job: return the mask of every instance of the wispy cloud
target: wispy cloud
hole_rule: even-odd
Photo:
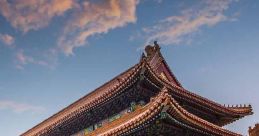
[[[201,1],[200,5],[192,6],[192,8],[183,10],[179,16],[170,16],[160,21],[155,25],[151,27],[144,28],[143,30],[147,35],[147,43],[154,40],[158,40],[163,44],[167,45],[172,44],[179,44],[183,42],[190,42],[190,36],[201,29],[204,26],[210,27],[215,25],[221,22],[225,21],[229,19],[224,13],[229,7],[229,5],[234,1],[232,0],[203,0],[205,1]],[[231,20],[233,19],[232,17]]]
[[[53,17],[63,15],[66,11],[71,10],[71,12],[68,16],[69,19],[64,27],[63,31],[59,38],[57,42],[58,48],[67,55],[73,54],[73,49],[76,47],[84,46],[88,38],[93,35],[97,34],[106,33],[110,30],[118,27],[122,27],[129,23],[134,23],[136,19],[135,13],[138,0],[129,0],[125,1],[117,0],[101,0],[97,2],[89,1],[65,0],[59,1],[61,0],[12,0],[14,1],[0,0],[0,13],[10,22],[13,27],[25,32],[32,30],[36,30],[43,27],[47,26]]]
[[[62,52],[66,55],[70,55],[73,54],[73,50],[78,47],[86,46],[90,37],[99,34],[104,34],[115,28],[122,27],[130,23],[135,23],[137,19],[136,14],[136,8],[140,0],[129,0],[125,1],[119,0],[100,0],[97,2],[89,1],[67,0],[14,0],[10,1],[6,0],[0,0],[0,12],[11,24],[15,28],[25,32],[32,30],[37,30],[48,25],[53,18],[57,16],[61,16],[70,11],[67,15],[68,20],[64,23],[65,25],[59,35],[55,47],[50,47],[51,53],[45,53],[43,57],[47,56],[46,54],[51,54],[46,58],[57,57],[58,52]],[[230,4],[236,0],[204,0],[193,6],[191,8],[183,10],[180,15],[176,15],[170,16],[158,22],[153,26],[144,28],[143,31],[146,36],[146,43],[157,39],[162,44],[179,44],[183,42],[190,42],[192,34],[196,33],[204,26],[210,27],[222,22],[231,19],[223,13],[228,9]],[[16,67],[22,69],[25,64],[36,64],[46,66],[50,63],[44,59],[35,59],[35,57],[25,55],[23,51],[18,51],[16,58],[18,63]],[[9,35],[2,35],[0,39],[8,45],[13,45],[14,38]],[[161,0],[157,0],[156,1],[161,2]]]
[[[73,49],[77,47],[84,46],[86,43],[88,38],[93,35],[98,34],[106,33],[110,30],[118,27],[122,27],[129,23],[134,23],[137,19],[135,14],[137,5],[139,0],[129,0],[125,1],[115,0],[101,0],[103,1],[94,3],[89,1],[82,2],[79,6],[75,8],[72,16],[70,21],[66,25],[63,32],[58,41],[58,47],[67,55],[73,54]]]
[[[14,47],[14,43],[15,41],[14,37],[8,34],[0,34],[0,41],[2,41],[6,46],[10,47]]]
[[[34,57],[26,55],[23,50],[18,50],[20,51],[16,52],[15,56],[16,68],[19,69],[24,69],[24,66],[28,64],[34,64],[44,66],[51,68],[53,68],[56,64],[56,60],[57,58],[55,50],[49,50],[47,54],[49,55],[44,54],[40,54],[44,57],[46,58],[42,59],[37,59]]]
[[[30,64],[36,64],[44,66],[49,66],[49,61],[57,60],[58,53],[63,53],[67,56],[73,54],[73,51],[75,48],[87,45],[87,42],[90,37],[97,34],[104,34],[113,29],[127,25],[129,23],[133,23],[137,21],[136,12],[136,7],[140,0],[129,0],[125,1],[119,0],[108,0],[90,1],[68,0],[14,0],[10,1],[6,0],[0,0],[0,14],[7,19],[14,28],[20,30],[24,33],[33,30],[37,30],[44,27],[48,26],[48,25],[54,17],[65,15],[68,20],[66,20],[55,45],[51,47],[46,51],[47,53],[40,54],[34,58],[32,54],[28,55],[25,55],[23,49],[17,48],[18,52],[16,54],[16,67],[19,69],[23,69],[25,65]],[[37,58],[45,58],[43,59],[35,59]],[[49,58],[54,57],[53,60]],[[68,15],[66,13],[69,11]]]
[[[0,110],[10,110],[16,113],[29,112],[37,113],[44,112],[45,110],[45,108],[39,106],[29,105],[31,104],[20,103],[15,101],[5,100],[0,100]]]
[[[74,1],[72,0],[14,0],[10,1],[6,0],[1,0],[0,3],[0,14],[1,14],[10,22],[13,27],[18,29],[24,32],[28,32],[30,30],[36,30],[43,27],[47,26],[53,17],[63,15],[63,14],[74,6]]]

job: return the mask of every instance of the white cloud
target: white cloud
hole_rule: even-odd
[[[13,101],[7,100],[0,100],[0,110],[12,110],[12,111],[17,113],[28,112],[34,112],[38,113],[43,112],[46,110],[43,107],[30,105],[30,104],[21,103]]]
[[[129,0],[125,1],[117,0],[103,0],[95,3],[88,1],[84,1],[81,5],[74,9],[73,15],[70,20],[66,25],[63,33],[60,37],[58,41],[58,47],[67,55],[73,54],[73,48],[80,47],[85,45],[89,37],[98,34],[107,33],[109,30],[124,26],[129,23],[134,23],[137,19],[135,14],[137,5],[139,0]]]
[[[9,47],[13,47],[15,45],[13,45],[15,41],[14,37],[8,34],[0,34],[0,41],[1,41],[6,45]]]
[[[163,44],[167,45],[172,44],[179,44],[183,42],[190,42],[191,39],[189,39],[190,36],[201,29],[201,27],[205,26],[210,27],[215,25],[221,22],[228,20],[228,18],[224,13],[224,11],[228,9],[230,4],[233,0],[203,0],[197,7],[193,6],[191,9],[183,10],[181,15],[177,16],[172,16],[168,17],[161,21],[160,21],[155,25],[151,27],[145,28],[143,30],[147,35],[147,43],[155,40],[159,40],[160,43]]]
[[[1,14],[10,22],[13,27],[18,29],[24,32],[28,32],[30,30],[36,30],[43,27],[47,26],[53,17],[62,15],[67,11],[73,7],[75,1],[71,0],[14,0],[10,1],[6,0],[0,0],[0,14]]]

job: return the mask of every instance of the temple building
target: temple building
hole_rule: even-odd
[[[249,132],[249,136],[259,136],[259,124],[258,123],[253,127],[255,128],[249,127],[248,134]]]
[[[161,53],[159,45],[155,42],[153,46],[149,45],[145,47],[145,51],[142,55],[139,62],[127,70],[70,105],[42,122],[20,135],[23,136],[106,136],[127,135],[144,136],[146,135],[155,136],[241,136],[237,133],[226,129],[222,127],[244,117],[253,114],[251,105],[225,106],[191,92],[183,87],[174,75]]]

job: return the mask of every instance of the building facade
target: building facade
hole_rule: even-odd
[[[139,62],[127,70],[93,91],[52,116],[37,125],[21,135],[22,136],[88,136],[133,135],[141,136],[152,135],[168,136],[172,135],[179,136],[185,135],[198,136],[237,136],[241,135],[221,127],[253,113],[251,105],[233,106],[228,106],[222,105],[198,95],[184,88],[171,71],[160,51],[159,45],[155,42],[153,46],[147,45]]]

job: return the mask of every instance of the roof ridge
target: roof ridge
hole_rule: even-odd
[[[161,48],[159,44],[158,45],[157,41],[154,41],[154,45],[153,46],[149,45],[148,44],[145,48],[145,51],[147,55],[148,63],[151,65],[156,65],[158,66],[153,66],[157,68],[161,65],[161,63],[163,63],[169,73],[169,74],[174,82],[180,87],[182,87],[182,85],[181,84],[172,71],[164,58],[160,50],[161,50]],[[155,61],[159,60],[160,63],[157,65],[156,63],[159,63],[157,62]]]

